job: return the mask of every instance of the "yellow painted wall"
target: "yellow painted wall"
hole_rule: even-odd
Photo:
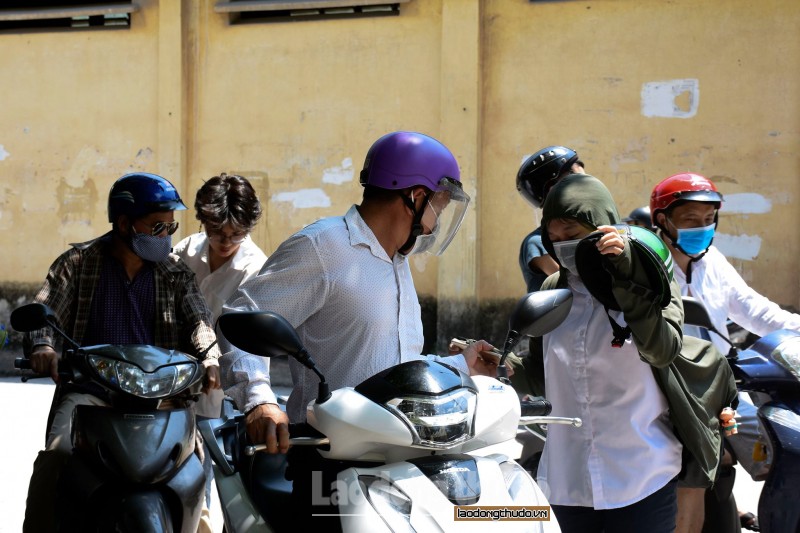
[[[721,213],[719,231],[732,236],[726,248],[744,256],[758,247],[756,260],[732,260],[753,287],[780,303],[798,306],[800,279],[795,263],[800,249],[797,200],[800,195],[800,115],[797,96],[800,91],[800,40],[795,36],[800,18],[800,4],[792,1],[615,1],[526,3],[495,0],[485,4],[484,134],[483,175],[495,186],[481,213],[481,238],[481,264],[481,295],[506,294],[524,287],[516,262],[519,242],[533,226],[539,215],[510,186],[523,158],[544,146],[561,143],[578,151],[589,173],[603,179],[613,194],[623,216],[636,207],[648,204],[651,188],[663,178],[681,171],[695,171],[710,177],[731,200],[727,207],[755,213]],[[643,85],[666,80],[696,80],[700,95],[696,115],[688,118],[645,117],[642,111]],[[687,95],[681,96],[677,105],[689,108]]]
[[[517,297],[525,290],[517,262],[519,244],[538,216],[515,191],[514,176],[524,156],[550,143],[575,147],[592,173],[608,184],[623,214],[646,202],[651,185],[672,173],[689,169],[711,176],[741,212],[722,214],[719,229],[745,252],[759,250],[754,260],[733,260],[748,282],[781,305],[800,305],[800,281],[795,263],[800,247],[797,227],[800,162],[800,64],[800,4],[792,1],[690,0],[630,0],[529,2],[525,0],[414,0],[401,6],[401,16],[230,26],[226,15],[214,12],[214,0],[142,0],[128,30],[0,34],[0,93],[3,97],[0,130],[0,226],[4,254],[0,266],[0,282],[40,282],[53,258],[72,242],[89,239],[107,230],[104,205],[112,180],[130,170],[160,172],[176,184],[189,205],[202,181],[221,171],[242,173],[252,179],[266,205],[266,214],[253,237],[268,254],[291,233],[320,217],[342,214],[361,197],[357,174],[370,143],[388,130],[413,129],[438,137],[452,148],[461,163],[466,187],[475,200],[460,235],[442,258],[414,258],[415,277],[419,292],[467,302]],[[687,118],[647,117],[642,112],[643,86],[670,80],[695,80],[699,96],[696,114]],[[178,238],[197,228],[193,210],[182,215]],[[685,94],[676,103],[686,112],[690,102]]]

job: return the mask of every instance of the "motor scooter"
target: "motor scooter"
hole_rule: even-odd
[[[747,349],[738,350],[732,342],[728,358],[739,391],[755,392],[766,399],[757,406],[761,434],[765,436],[766,455],[771,461],[758,504],[758,513],[760,530],[769,533],[800,532],[800,426],[800,333],[787,330],[776,330],[759,339]],[[726,336],[715,329],[703,305],[693,297],[683,297],[685,317],[685,323],[703,327],[727,340]]]
[[[505,355],[522,335],[540,336],[554,329],[568,315],[572,296],[566,288],[529,294],[519,302],[511,315],[505,353],[498,363],[498,379],[480,375],[471,377],[446,364],[428,360],[409,361],[389,368],[356,385],[331,391],[290,324],[274,312],[255,311],[231,312],[221,315],[217,324],[227,340],[246,352],[267,356],[289,355],[320,376],[318,398],[307,406],[307,423],[290,425],[291,446],[314,446],[325,460],[343,465],[335,482],[336,506],[343,531],[443,531],[486,530],[551,532],[560,530],[544,496],[528,472],[504,452],[515,440],[518,424],[562,423],[580,426],[580,419],[521,415],[520,399],[505,377]],[[243,414],[232,411],[229,404],[222,419],[202,421],[199,426],[215,463],[215,476],[227,532],[281,531],[293,529],[289,514],[291,485],[283,476],[286,456],[260,453],[266,446],[248,444]],[[550,408],[542,401],[542,410]]]
[[[60,474],[57,491],[58,505],[56,512],[59,531],[174,532],[194,533],[197,529],[203,502],[205,477],[201,463],[196,454],[195,415],[191,405],[198,397],[206,371],[199,359],[178,351],[146,345],[111,345],[81,346],[59,329],[56,317],[47,306],[35,302],[15,309],[10,317],[12,328],[24,332],[49,327],[60,334],[67,346],[58,366],[61,384],[91,384],[109,405],[105,406],[79,405],[74,410],[72,426],[73,452]],[[30,369],[30,360],[19,358],[14,362],[17,368]]]

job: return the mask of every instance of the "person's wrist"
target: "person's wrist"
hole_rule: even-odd
[[[218,359],[214,358],[207,358],[202,361],[203,366],[207,369],[210,367],[219,367],[219,363]]]

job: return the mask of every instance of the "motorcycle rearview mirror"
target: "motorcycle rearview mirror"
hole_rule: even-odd
[[[270,357],[289,355],[304,351],[302,344],[295,330],[286,319],[274,312],[258,311],[232,311],[222,314],[218,319],[217,324],[224,336],[231,344],[244,351],[258,355]]]
[[[690,296],[683,296],[682,299],[684,310],[684,324],[702,327],[711,331],[716,331],[706,310],[702,303]]]
[[[715,328],[707,311],[703,304],[692,296],[683,296],[682,299],[684,310],[684,323],[688,325],[698,326],[716,334],[724,340],[730,345],[731,349],[729,356],[736,355],[737,349],[729,339]]]
[[[31,303],[17,308],[10,314],[10,321],[11,325],[15,330],[23,332],[29,332],[56,324],[57,322],[54,312],[46,305],[39,303]]]
[[[225,339],[239,349],[254,354],[269,357],[288,355],[316,374],[320,380],[317,403],[323,403],[331,396],[325,379],[318,369],[314,361],[303,346],[300,339],[292,325],[282,316],[277,313],[269,311],[229,311],[218,317],[217,324]]]
[[[567,289],[551,289],[529,293],[518,301],[509,318],[509,327],[502,354],[497,370],[498,378],[502,381],[508,381],[507,367],[505,365],[505,360],[512,349],[522,336],[538,337],[542,336],[556,328],[568,316],[572,303],[572,293]]]
[[[17,308],[10,315],[10,323],[13,329],[22,332],[29,332],[48,327],[56,331],[69,343],[75,348],[79,348],[79,345],[58,327],[58,320],[53,310],[44,304],[38,303],[30,303]]]

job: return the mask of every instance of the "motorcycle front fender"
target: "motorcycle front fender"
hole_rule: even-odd
[[[458,467],[458,460],[471,457],[464,454],[433,456],[369,468],[353,467],[338,473],[337,484],[330,500],[338,505],[344,531],[390,532],[399,530],[436,531],[451,533],[498,531],[504,533],[519,531],[538,533],[555,533],[560,531],[557,521],[549,516],[543,521],[457,521],[454,514],[456,505],[448,494],[453,486],[442,478],[430,478],[431,469],[418,464],[433,463],[439,457],[442,461],[442,474],[452,471],[452,476],[466,476],[463,486],[472,489],[480,488],[474,500],[461,502],[460,506],[491,507],[536,506],[550,510],[547,500],[532,478],[526,472],[520,481],[528,485],[530,497],[523,502],[513,500],[500,464],[511,462],[506,456],[473,457],[477,470]],[[384,489],[375,492],[385,495],[377,500],[369,487],[370,480],[379,480]],[[380,499],[389,504],[380,504]]]
[[[167,483],[147,486],[126,482],[118,477],[99,477],[97,470],[74,454],[62,472],[59,485],[58,514],[62,531],[86,531],[90,530],[132,532],[170,532],[195,533],[198,527],[204,497],[205,479],[202,466],[196,455],[192,455]]]
[[[214,477],[222,510],[226,531],[233,533],[272,533],[274,530],[268,526],[250,497],[239,474],[226,475],[218,466],[214,464]]]
[[[109,524],[114,524],[113,530],[119,532],[166,532],[174,530],[170,511],[163,498],[162,494],[156,491],[149,492],[132,494],[126,497],[118,509],[116,519],[112,518]]]
[[[797,504],[800,499],[800,485],[796,482],[800,476],[800,413],[800,402],[792,400],[784,402],[769,402],[759,407],[758,416],[769,440],[774,457],[759,500],[758,515],[762,531],[800,531],[800,509]]]

